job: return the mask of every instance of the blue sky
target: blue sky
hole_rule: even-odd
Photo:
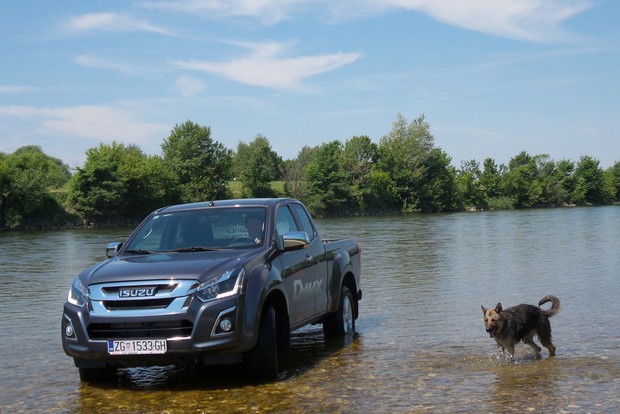
[[[492,158],[504,164],[521,151],[576,161],[584,154],[598,159],[604,169],[619,160],[620,104],[620,1],[610,0],[255,0],[18,1],[0,0],[0,152],[10,153],[24,145],[40,145],[44,152],[74,167],[83,165],[86,150],[111,141],[138,145],[146,154],[161,154],[161,145],[174,126],[189,120],[211,128],[212,138],[234,151],[240,141],[249,142],[259,134],[268,138],[274,151],[286,159],[295,157],[301,148],[335,140],[343,142],[357,135],[367,135],[376,143],[390,131],[398,113],[410,121],[424,114],[438,145],[450,156],[456,168],[463,160]]]

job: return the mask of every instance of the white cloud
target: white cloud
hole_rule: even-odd
[[[289,48],[285,44],[273,42],[258,44],[245,44],[251,51],[250,55],[225,62],[197,61],[178,61],[172,62],[173,65],[186,69],[216,74],[241,83],[275,89],[302,89],[301,81],[305,78],[334,70],[358,60],[362,56],[357,53],[340,53],[311,56],[291,57],[280,56]]]
[[[199,94],[204,91],[205,87],[204,83],[198,79],[191,77],[185,76],[181,76],[176,82],[176,87],[180,94],[184,97],[190,97],[195,96]]]
[[[17,85],[0,85],[0,94],[19,94],[35,92],[37,88],[29,86]]]
[[[65,26],[65,31],[81,33],[95,31],[110,31],[117,32],[138,31],[153,32],[163,34],[170,34],[170,32],[162,28],[156,26],[144,20],[134,18],[129,15],[125,14],[106,12],[96,13],[86,14],[71,18]]]
[[[139,144],[145,142],[156,134],[160,134],[167,131],[168,127],[164,125],[142,121],[134,116],[135,110],[103,106],[83,105],[74,107],[58,108],[39,108],[31,106],[6,106],[0,107],[0,117],[17,118],[27,119],[31,122],[37,123],[40,133],[95,140],[97,142],[110,142],[114,140]]]
[[[269,25],[277,24],[283,20],[287,19],[294,9],[301,8],[304,4],[308,4],[308,1],[293,0],[190,0],[181,1],[175,0],[173,1],[148,1],[143,4],[145,8],[172,10],[184,12],[192,14],[198,14],[213,18],[224,17],[250,17],[259,19],[263,23]]]
[[[97,56],[86,54],[78,55],[75,59],[75,63],[80,65],[102,69],[106,69],[115,71],[127,74],[133,74],[137,73],[136,69],[130,65],[121,62],[115,61]]]
[[[324,18],[333,22],[371,16],[389,11],[407,10],[425,13],[437,20],[449,25],[502,37],[535,42],[557,41],[566,39],[569,35],[561,30],[560,25],[566,20],[591,7],[593,0],[336,0],[175,0],[153,1],[142,3],[147,8],[171,10],[200,15],[211,18],[248,17],[257,19],[263,23],[273,25],[297,15],[308,14],[311,8],[314,12],[319,7],[324,7]]]
[[[454,26],[502,37],[535,42],[541,42],[562,40],[569,36],[560,29],[561,23],[591,7],[591,0],[366,0],[366,6],[374,10],[395,10],[402,9],[422,12],[427,14],[439,21]]]

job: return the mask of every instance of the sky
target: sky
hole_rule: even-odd
[[[445,151],[458,169],[462,161],[492,159],[503,165],[523,150],[531,155],[548,154],[550,159],[579,161],[581,155],[595,157],[605,169],[620,160],[620,0],[185,0],[56,0],[0,0],[0,152],[11,153],[23,145],[39,145],[46,154],[60,159],[73,168],[83,166],[88,149],[113,142],[138,145],[146,155],[161,155],[161,145],[175,127],[188,120],[211,129],[212,139],[235,151],[239,142],[250,143],[258,134],[267,138],[273,150],[285,159],[294,159],[302,148],[336,140],[344,142],[355,136],[365,135],[378,144],[390,131],[400,113],[409,123],[423,114],[437,145]]]

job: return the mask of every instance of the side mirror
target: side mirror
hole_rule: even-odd
[[[306,246],[310,244],[310,240],[308,234],[304,231],[293,231],[282,235],[282,249],[285,251],[296,250],[305,248]]]
[[[106,257],[110,258],[116,256],[121,248],[122,244],[121,242],[112,242],[107,245],[106,250]]]

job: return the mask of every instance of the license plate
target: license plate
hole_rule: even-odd
[[[151,354],[164,354],[167,350],[167,343],[166,339],[137,339],[133,340],[108,340],[108,353],[111,355],[128,355]]]

